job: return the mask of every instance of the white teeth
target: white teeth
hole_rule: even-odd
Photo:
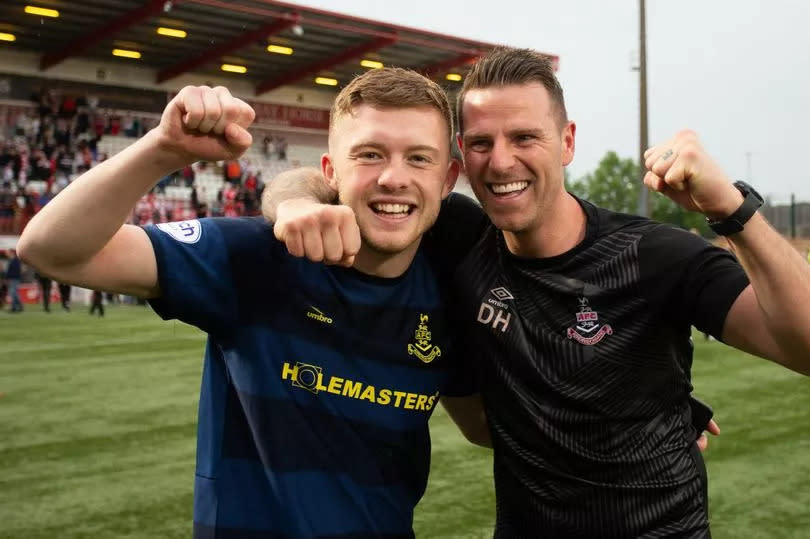
[[[492,184],[491,187],[492,191],[497,194],[504,194],[523,190],[528,186],[528,182],[524,181],[514,182],[506,184]]]
[[[394,214],[404,213],[408,213],[410,206],[406,204],[378,204],[373,204],[373,209],[378,212]]]

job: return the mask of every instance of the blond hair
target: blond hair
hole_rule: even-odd
[[[387,67],[389,68],[374,69],[356,77],[338,94],[330,110],[330,131],[340,117],[352,114],[355,107],[364,104],[379,108],[407,108],[421,106],[433,107],[440,112],[447,126],[447,139],[450,146],[454,133],[453,128],[452,109],[446,94],[440,86],[426,77],[410,69]]]

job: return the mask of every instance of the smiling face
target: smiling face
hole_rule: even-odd
[[[473,89],[466,92],[460,108],[464,129],[459,141],[464,157],[465,166],[473,191],[494,224],[503,231],[515,234],[531,234],[538,231],[546,218],[551,214],[554,206],[565,195],[563,168],[573,160],[575,127],[573,123],[565,121],[561,127],[558,113],[545,87],[539,83],[528,83]]]
[[[410,263],[423,233],[436,221],[442,199],[453,189],[459,166],[450,159],[447,120],[437,108],[427,105],[408,107],[379,107],[359,103],[351,112],[334,117],[330,133],[329,153],[322,157],[322,168],[327,182],[338,191],[340,202],[354,211],[363,241],[359,260],[364,251],[378,257],[398,257]]]

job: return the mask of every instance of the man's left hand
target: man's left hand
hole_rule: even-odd
[[[741,193],[734,187],[726,174],[704,150],[697,136],[693,131],[686,130],[680,132],[667,142],[649,148],[645,153],[645,166],[648,171],[645,175],[644,182],[649,188],[664,194],[687,210],[699,212],[712,219],[722,219],[734,213],[744,201]]]

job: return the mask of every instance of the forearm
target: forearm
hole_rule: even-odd
[[[300,198],[308,199],[321,203],[330,203],[335,201],[337,197],[336,191],[332,190],[324,180],[321,170],[311,167],[303,167],[284,172],[275,177],[265,188],[262,198],[262,212],[265,219],[271,222],[276,222],[278,205],[285,201]]]
[[[801,256],[758,212],[749,221],[742,232],[727,237],[732,251],[738,257],[750,280],[767,328],[781,352],[780,362],[795,370],[810,374],[810,310],[806,309],[810,301],[810,267]]]
[[[37,214],[28,225],[20,239],[18,248],[22,257],[34,266],[47,272],[49,268],[79,265],[89,260],[104,247],[125,222],[136,202],[162,177],[181,166],[177,158],[158,150],[157,137],[149,133],[112,158],[94,167],[74,181]]]

